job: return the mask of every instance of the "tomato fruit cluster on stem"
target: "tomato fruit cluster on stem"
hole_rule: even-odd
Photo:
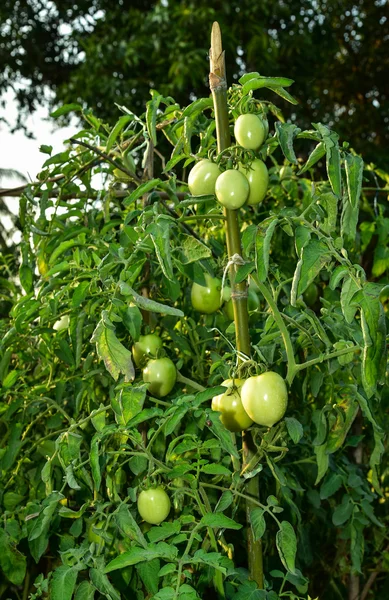
[[[172,390],[175,384],[177,376],[176,368],[172,360],[167,357],[157,359],[149,360],[146,366],[143,370],[143,378],[144,382],[149,384],[148,390],[151,395],[161,398],[169,394]]]
[[[205,314],[211,314],[220,308],[222,303],[221,292],[221,283],[220,279],[213,277],[210,274],[206,273],[204,274],[206,285],[204,286],[194,282],[191,289],[191,302],[194,309],[199,312]]]
[[[260,425],[270,427],[279,421],[284,415],[286,411],[288,398],[288,391],[284,379],[276,372],[269,371],[259,375],[248,378],[243,384],[241,390],[241,396],[242,404],[246,412],[253,421]]]
[[[137,504],[138,511],[141,517],[148,523],[153,525],[157,525],[164,521],[168,517],[171,507],[171,503],[169,497],[165,491],[161,486],[141,491],[138,497]]]
[[[229,379],[224,381],[221,385],[227,387],[227,391],[214,397],[212,400],[212,410],[220,412],[220,420],[227,429],[232,432],[238,432],[247,429],[253,422],[246,412],[243,406],[240,395],[240,391],[244,381],[240,379]]]

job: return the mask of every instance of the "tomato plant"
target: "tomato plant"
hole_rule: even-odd
[[[240,390],[245,380],[235,379],[229,379],[224,381],[221,385],[227,387],[227,391],[214,397],[212,400],[212,410],[220,412],[220,419],[223,424],[229,431],[236,432],[242,431],[248,428],[253,422],[244,409],[241,401]]]
[[[139,495],[137,501],[137,506],[139,513],[143,520],[150,524],[158,525],[168,517],[171,507],[171,503],[169,497],[165,491],[161,486],[153,488],[149,488],[146,490],[142,490]]]
[[[271,427],[281,419],[284,415],[287,407],[288,399],[288,391],[284,379],[277,373],[269,371],[260,375],[248,378],[242,386],[241,393],[242,404],[246,412],[253,421],[260,425]]]
[[[217,164],[207,159],[202,159],[192,169],[189,174],[188,181],[188,185],[190,193],[195,196],[200,195],[208,195],[215,194],[215,184],[217,179],[221,173]]]
[[[388,591],[382,559],[386,551],[388,476],[386,431],[389,427],[387,372],[387,207],[384,174],[371,165],[365,168],[362,160],[332,129],[317,121],[306,132],[276,105],[277,95],[293,104],[289,78],[245,74],[228,89],[221,76],[223,64],[212,64],[211,97],[199,98],[182,108],[169,96],[152,89],[143,113],[135,115],[122,106],[112,127],[91,110],[72,103],[58,110],[61,115],[76,107],[84,125],[58,155],[45,145],[44,169],[20,196],[18,221],[22,230],[18,254],[1,256],[0,347],[0,598],[103,597],[118,600],[149,597],[172,600],[209,598],[330,599],[364,596],[385,600]],[[236,116],[243,112],[265,129],[254,151],[230,142]],[[257,166],[264,173],[269,171],[265,203],[249,206]],[[211,196],[220,179],[224,206],[215,198],[198,199],[188,187],[188,171],[193,163],[192,176]],[[211,163],[216,183],[205,189],[198,164],[207,171]],[[321,295],[308,307],[313,281]],[[119,161],[127,177],[113,175]],[[255,166],[243,175],[239,164]]]
[[[249,183],[244,174],[239,171],[232,169],[227,170],[218,177],[216,181],[215,189],[217,200],[225,207],[231,210],[235,210],[241,207],[246,201],[249,195],[250,190]]]
[[[256,150],[263,144],[266,133],[266,128],[262,119],[256,114],[249,113],[240,115],[235,122],[234,127],[234,135],[238,144],[244,148],[251,150]]]
[[[245,176],[248,180],[250,189],[247,201],[247,205],[256,205],[261,203],[265,197],[267,192],[269,179],[267,167],[263,161],[259,159],[256,159],[248,166],[240,164],[239,169]]]
[[[143,370],[143,381],[148,384],[148,389],[149,393],[159,398],[161,398],[169,394],[172,390],[176,381],[176,368],[172,360],[167,357],[157,359],[148,361],[146,366]]]
[[[206,285],[204,286],[194,282],[191,289],[191,302],[194,309],[200,313],[209,314],[213,313],[219,309],[222,303],[221,294],[221,281],[217,278],[205,272],[204,276]]]
[[[137,367],[144,367],[148,359],[157,357],[158,351],[162,349],[163,344],[161,338],[156,334],[148,334],[143,336],[140,336],[138,341],[133,345],[132,349],[132,353],[134,361]]]

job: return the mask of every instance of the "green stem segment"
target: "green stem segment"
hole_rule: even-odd
[[[250,356],[250,343],[247,304],[247,285],[245,281],[238,284],[234,281],[238,265],[233,261],[242,255],[240,232],[237,210],[224,209],[227,249],[230,265],[229,269],[232,292],[232,299],[236,332],[236,345],[239,355]],[[210,56],[210,86],[212,93],[214,105],[218,150],[219,154],[231,145],[227,97],[227,86],[225,69],[224,54],[222,47],[220,26],[215,22],[212,29]],[[248,558],[250,577],[255,580],[259,588],[263,588],[263,577],[262,546],[260,541],[255,541],[253,531],[250,525],[250,511],[255,505],[251,501],[247,501],[246,509],[248,526],[247,530],[248,544]],[[243,457],[244,465],[249,462],[253,453],[251,446],[251,435],[243,433]],[[259,499],[259,482],[257,476],[250,479],[247,486],[248,495]]]

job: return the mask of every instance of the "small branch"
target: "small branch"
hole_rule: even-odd
[[[83,146],[100,156],[133,179],[139,184],[142,180],[135,174],[128,170],[128,169],[112,158],[107,154],[103,152],[99,149],[91,145],[86,142],[72,138],[68,139],[72,144],[79,145]]]

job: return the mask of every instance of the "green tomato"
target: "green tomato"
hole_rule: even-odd
[[[215,189],[217,200],[228,209],[235,210],[241,207],[246,201],[249,195],[250,191],[249,183],[244,174],[237,170],[233,169],[228,169],[217,178]]]
[[[149,334],[144,336],[140,336],[138,341],[133,345],[132,350],[134,361],[137,367],[144,367],[148,359],[157,357],[158,350],[162,349],[162,341],[160,337],[156,334]]]
[[[354,360],[354,352],[351,352],[337,357],[338,361],[340,365],[344,366],[350,363]],[[341,340],[337,342],[334,345],[335,350],[342,350],[348,348],[353,348],[354,344],[350,341]]]
[[[269,371],[257,376],[248,378],[244,383],[241,390],[241,398],[244,409],[252,420],[260,425],[271,427],[284,416],[287,407],[288,391],[284,380],[279,374]]]
[[[248,114],[244,114],[239,116],[234,125],[234,133],[237,143],[244,148],[251,150],[256,150],[263,144],[266,134],[266,127],[262,119],[255,114],[252,113]]]
[[[161,398],[168,395],[174,387],[177,376],[176,368],[172,360],[167,357],[157,359],[148,361],[147,365],[143,370],[143,380],[145,383],[149,383],[148,390],[151,395]]]
[[[303,294],[303,297],[305,304],[306,302],[307,306],[311,307],[315,305],[319,297],[319,290],[318,286],[314,283],[311,283],[308,287]]]
[[[69,315],[63,315],[60,319],[55,322],[53,326],[53,329],[57,331],[61,331],[65,329],[68,329],[70,321]]]
[[[247,205],[253,205],[260,204],[265,197],[268,188],[269,178],[267,167],[263,161],[259,159],[256,159],[251,163],[250,168],[242,164],[239,165],[239,171],[245,175],[249,183],[250,189],[249,195],[247,201]]]
[[[191,291],[191,300],[193,308],[197,311],[204,314],[209,314],[213,313],[219,309],[221,305],[221,281],[217,278],[213,277],[205,272],[204,276],[207,285],[203,286],[195,282],[193,283]]]
[[[212,410],[216,411],[221,413],[220,419],[226,429],[232,432],[238,432],[247,429],[253,422],[246,412],[242,404],[240,393],[244,380],[236,379],[229,379],[224,381],[221,385],[228,388],[226,392],[216,396],[212,400]]]
[[[154,488],[150,488],[141,492],[138,497],[137,503],[138,511],[143,520],[152,525],[157,525],[164,521],[168,517],[171,507],[170,499],[163,488],[161,486]]]
[[[105,525],[104,521],[97,522],[91,521],[88,526],[87,529],[87,537],[89,542],[92,543],[92,542],[98,545],[103,546],[105,545],[105,541],[103,537],[93,531],[93,529],[102,529]],[[112,535],[108,533],[105,534],[112,540]]]
[[[194,166],[191,171],[188,178],[188,185],[190,193],[194,196],[201,195],[215,195],[215,184],[217,179],[221,173],[217,164],[207,159],[203,159]]]

